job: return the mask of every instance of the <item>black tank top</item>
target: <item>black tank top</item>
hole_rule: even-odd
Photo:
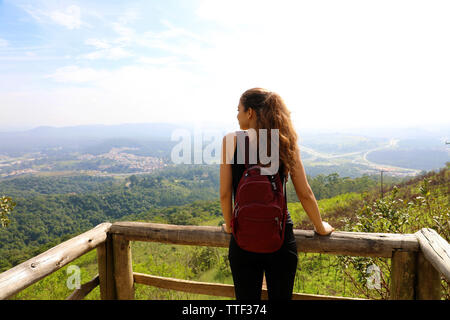
[[[233,198],[234,200],[237,188],[237,187],[243,174],[245,170],[245,164],[238,164],[237,161],[237,149],[235,146],[234,155],[234,160],[232,165],[232,178],[233,194]],[[281,181],[284,181],[284,165],[281,161],[278,171]],[[290,224],[293,225],[293,222],[290,215],[289,210],[287,216],[286,224]],[[248,147],[247,141],[245,145],[247,151]]]

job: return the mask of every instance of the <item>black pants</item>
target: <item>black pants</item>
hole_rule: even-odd
[[[291,300],[298,258],[297,249],[292,224],[286,224],[284,243],[280,249],[273,253],[254,253],[241,249],[237,244],[233,236],[230,241],[228,258],[230,263],[235,289],[236,300],[260,300],[261,296],[263,276],[265,272],[269,300]]]

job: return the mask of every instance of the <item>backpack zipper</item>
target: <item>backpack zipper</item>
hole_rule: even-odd
[[[270,221],[274,221],[272,220],[276,221],[277,224],[279,222],[278,217],[272,218],[255,218],[245,217],[242,219],[253,221],[259,222]]]
[[[258,219],[260,218],[253,218],[245,217],[242,219],[258,222],[274,221],[278,228],[279,226],[280,230],[281,232],[282,230],[282,226],[281,222],[280,222],[278,217],[272,218],[264,218]]]
[[[273,190],[273,185],[271,185],[271,182],[267,181],[249,181],[251,182],[247,182],[244,186],[244,184],[239,186],[238,190],[237,190],[236,194],[239,194],[240,190],[241,192],[242,187],[243,187],[250,184],[270,184]]]
[[[263,205],[261,206],[266,206],[273,207],[279,209],[282,213],[282,209],[281,207],[277,205],[272,204],[270,205]],[[241,209],[251,206],[253,206],[253,204],[248,204],[241,207],[238,207],[237,210],[238,211]]]
[[[244,217],[244,219],[252,221],[257,221],[259,222],[264,221],[268,221],[275,220],[276,223],[279,227],[281,231],[283,228],[282,223],[279,218],[280,217],[268,218],[254,218]],[[235,208],[234,213],[235,219],[236,217],[237,219],[239,210],[246,207],[250,206],[252,205],[247,205],[240,208],[237,205]],[[271,205],[269,206],[274,207],[282,211],[280,207],[276,205]]]

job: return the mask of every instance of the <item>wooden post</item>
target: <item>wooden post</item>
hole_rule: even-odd
[[[116,289],[117,299],[122,300],[134,300],[134,283],[132,265],[131,248],[130,241],[125,239],[122,235],[113,234],[114,277],[115,281]]]
[[[113,300],[117,299],[115,284],[114,275],[114,264],[113,249],[112,247],[113,243],[111,234],[108,234],[105,242],[97,247],[97,255],[98,265],[99,279],[101,299],[104,300]]]
[[[410,252],[394,251],[391,260],[391,272],[390,295],[390,300],[411,300],[415,299],[415,291],[416,265],[416,252]]]
[[[424,256],[439,273],[442,274],[447,281],[450,281],[450,244],[444,239],[435,231],[432,229],[424,228],[415,233],[418,240],[420,246],[420,250]]]
[[[441,280],[439,272],[435,269],[433,265],[427,260],[422,252],[417,253],[417,273],[416,294],[415,299],[420,300],[440,300],[442,292],[441,291]]]

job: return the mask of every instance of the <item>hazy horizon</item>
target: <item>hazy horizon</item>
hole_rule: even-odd
[[[450,124],[424,124],[420,125],[398,126],[388,126],[332,127],[301,127],[295,126],[298,134],[328,133],[356,134],[360,133],[363,135],[379,135],[386,132],[385,136],[389,136],[391,132],[399,133],[404,132],[408,134],[417,136],[423,133],[427,134],[438,135],[450,140]],[[54,128],[58,129],[80,127],[98,127],[143,125],[160,124],[164,124],[183,127],[184,126],[207,130],[224,130],[224,132],[240,130],[238,123],[214,122],[206,123],[204,122],[180,121],[178,122],[144,122],[107,124],[101,123],[84,124],[63,126],[40,125],[38,126],[22,126],[0,127],[0,133],[15,133],[24,132],[40,128]]]

